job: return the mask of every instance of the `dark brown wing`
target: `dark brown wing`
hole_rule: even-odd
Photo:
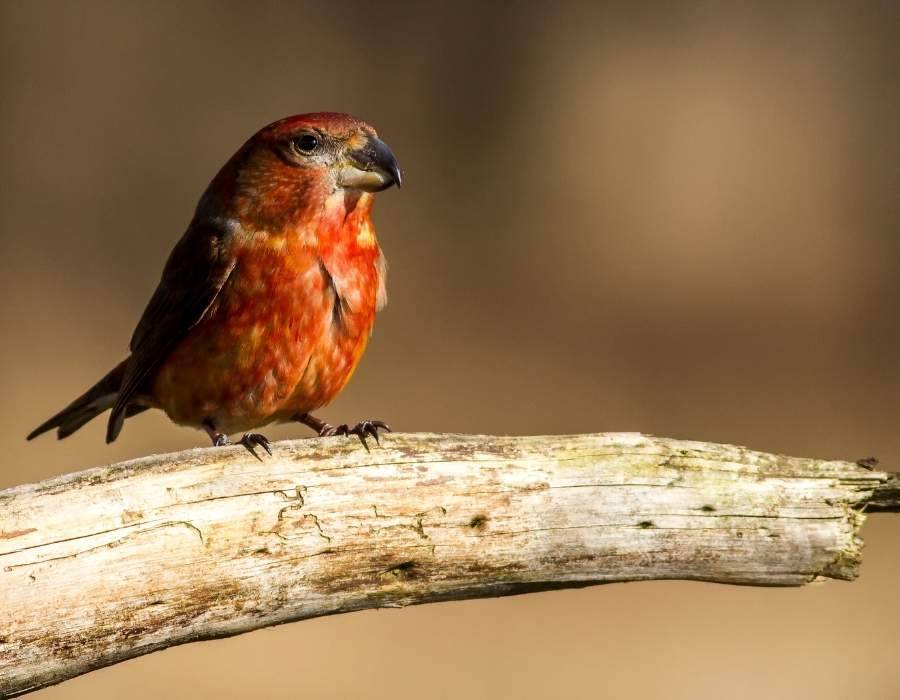
[[[173,250],[166,264],[159,284],[140,320],[133,335],[130,346],[132,354],[128,361],[119,393],[110,415],[106,439],[108,443],[114,441],[121,430],[129,403],[145,386],[187,332],[203,318],[235,267],[235,262],[228,254],[228,245],[231,232],[228,226],[210,222],[199,222],[195,220]]]

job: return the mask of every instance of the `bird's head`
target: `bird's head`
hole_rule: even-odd
[[[369,124],[348,115],[339,113],[313,113],[288,117],[266,126],[252,136],[219,173],[210,188],[224,208],[247,223],[271,229],[290,222],[308,219],[323,208],[328,199],[344,196],[354,203],[364,194],[378,192],[401,183],[401,170],[393,153]]]

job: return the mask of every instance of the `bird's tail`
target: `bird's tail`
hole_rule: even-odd
[[[88,422],[114,405],[120,388],[127,360],[120,363],[109,372],[93,386],[63,409],[36,428],[26,437],[29,441],[43,433],[56,428],[58,439],[62,439],[72,434]],[[129,406],[127,414],[129,416],[144,410],[144,406]]]

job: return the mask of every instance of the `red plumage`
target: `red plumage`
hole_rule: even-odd
[[[330,402],[346,384],[364,352],[376,313],[385,303],[385,264],[370,217],[375,192],[401,182],[395,157],[370,126],[345,114],[317,113],[287,118],[259,130],[220,170],[200,200],[194,218],[168,260],[159,285],[133,334],[130,356],[81,397],[33,431],[29,438],[56,427],[61,439],[107,408],[112,408],[106,440],[116,439],[125,418],[147,408],[160,408],[177,423],[206,429],[215,444],[225,444],[227,432],[249,431],[275,421],[299,420],[323,435],[356,433],[363,440],[386,426],[379,421],[365,421],[353,427],[332,427],[309,414]],[[251,449],[255,443],[270,449],[264,436],[247,432],[242,441]]]

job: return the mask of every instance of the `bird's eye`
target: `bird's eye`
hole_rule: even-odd
[[[293,140],[293,144],[296,150],[302,153],[307,154],[312,153],[319,146],[319,139],[314,134],[306,133],[294,138]]]

